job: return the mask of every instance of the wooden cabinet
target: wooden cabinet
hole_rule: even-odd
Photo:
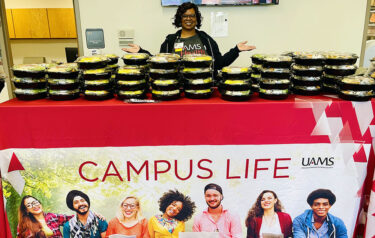
[[[12,9],[12,11],[15,33],[15,38],[50,38],[50,33],[48,24],[47,9],[42,7],[41,9],[37,8],[31,9]]]
[[[74,10],[71,8],[32,8],[28,9],[7,9],[6,11],[10,38],[28,38],[32,39],[39,38],[77,38]]]
[[[49,23],[51,38],[77,38],[75,19],[74,14],[74,10],[71,8],[47,8],[48,19]]]
[[[8,29],[9,33],[9,37],[11,38],[15,38],[14,24],[13,23],[12,10],[10,9],[6,9],[6,14]]]

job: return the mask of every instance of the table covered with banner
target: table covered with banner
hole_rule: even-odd
[[[368,213],[367,237],[375,236],[375,204],[370,200],[374,168],[373,138],[375,134],[374,102],[352,102],[324,96],[315,97],[293,96],[283,101],[271,101],[255,98],[248,102],[226,102],[217,97],[207,100],[192,100],[188,99],[150,104],[130,104],[114,99],[101,102],[92,102],[81,99],[63,102],[44,100],[25,102],[16,99],[0,104],[0,162],[4,200],[0,210],[2,237],[6,237],[7,226],[15,236],[17,224],[17,212],[23,195],[32,195],[41,201],[44,211],[66,214],[74,214],[65,203],[67,193],[74,189],[83,191],[90,196],[91,207],[109,220],[115,217],[120,203],[124,197],[132,195],[140,199],[143,216],[147,218],[159,213],[158,199],[168,190],[176,189],[192,198],[198,208],[192,218],[207,208],[203,191],[206,184],[215,182],[223,188],[223,205],[240,216],[244,238],[246,234],[245,218],[262,190],[271,190],[276,193],[284,211],[294,218],[311,208],[306,201],[307,196],[314,190],[322,188],[331,190],[336,195],[336,202],[328,212],[343,220],[349,237],[363,232],[366,215]],[[186,223],[186,231],[192,231],[192,219]]]

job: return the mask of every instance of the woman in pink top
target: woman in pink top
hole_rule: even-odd
[[[117,217],[114,218],[109,222],[106,234],[106,238],[113,234],[120,234],[129,236],[134,235],[138,238],[149,238],[148,227],[148,223],[146,219],[141,217],[141,209],[139,199],[133,196],[128,196],[121,202],[119,211]]]
[[[292,237],[292,221],[290,215],[286,213],[282,212],[283,208],[280,201],[277,196],[275,192],[270,190],[264,190],[258,197],[255,203],[250,210],[246,219],[247,233],[247,238],[261,238],[268,235],[272,235],[274,237],[281,237],[285,238]]]

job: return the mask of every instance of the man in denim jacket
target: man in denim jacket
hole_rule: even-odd
[[[344,222],[339,218],[334,216],[328,212],[332,205],[335,203],[336,199],[335,195],[328,189],[319,189],[310,193],[307,199],[307,203],[310,205],[311,209],[306,210],[305,212],[294,219],[293,224],[293,237],[296,238],[308,237],[309,238],[347,238],[347,231]]]

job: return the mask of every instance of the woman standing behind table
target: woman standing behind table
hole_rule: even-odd
[[[258,197],[255,203],[249,211],[248,215],[246,219],[247,233],[247,238],[262,238],[268,234],[274,236],[282,237],[286,238],[292,236],[292,221],[290,215],[281,211],[283,208],[275,192],[268,190],[264,190]]]
[[[70,220],[74,216],[72,215],[70,216],[66,215],[50,213],[44,213],[42,205],[39,200],[34,197],[27,195],[22,198],[19,210],[18,224],[17,231],[17,237],[23,238],[30,237],[51,237],[55,238],[58,237],[62,237],[62,235],[59,228],[66,222]]]
[[[191,201],[190,197],[184,195],[176,190],[170,190],[164,194],[159,200],[159,210],[164,213],[161,215],[156,215],[150,218],[148,226],[149,232],[151,238],[179,238],[179,232],[185,232],[185,224],[184,222],[190,219],[195,210],[195,203]]]
[[[141,217],[141,210],[140,203],[138,198],[133,196],[128,196],[121,202],[119,211],[118,216],[114,218],[109,222],[106,234],[106,238],[113,234],[120,234],[130,236],[134,235],[138,238],[149,238],[147,219]]]

